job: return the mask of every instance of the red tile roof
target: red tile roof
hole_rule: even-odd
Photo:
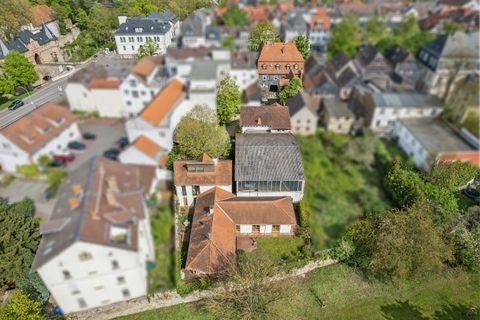
[[[165,166],[168,159],[168,157],[163,151],[161,147],[149,138],[143,135],[141,135],[132,142],[130,146],[135,148],[149,157],[153,159],[158,162],[161,166]]]
[[[460,151],[456,152],[442,153],[438,156],[438,161],[440,162],[455,161],[461,161],[470,162],[473,166],[480,167],[480,151],[478,150],[475,150],[471,151]]]
[[[119,88],[120,84],[120,80],[115,78],[109,78],[105,79],[92,79],[90,83],[90,88],[95,89],[115,89]]]
[[[132,73],[133,73],[143,78],[145,78],[153,72],[156,67],[164,62],[164,57],[162,56],[146,56],[139,60],[136,65],[132,68]]]
[[[167,114],[172,110],[174,106],[180,102],[180,100],[183,96],[184,91],[184,87],[183,83],[176,79],[173,79],[161,90],[145,108],[141,113],[140,117],[155,126],[158,126]]]
[[[257,70],[259,74],[285,74],[302,72],[304,68],[304,61],[301,54],[296,47],[294,43],[288,43],[277,42],[275,43],[263,43],[257,62]],[[295,69],[295,65],[299,65],[297,69]]]
[[[216,164],[208,155],[204,154],[198,161],[174,161],[174,184],[178,186],[183,185],[231,185],[233,176],[232,165],[232,160],[216,160]],[[206,169],[204,172],[195,172],[191,170],[189,172],[189,167],[202,166]]]
[[[269,127],[274,130],[291,130],[289,109],[285,106],[278,104],[269,106],[251,107],[242,107],[240,111],[240,122],[242,126],[254,127],[261,126],[265,126]]]
[[[314,29],[316,28],[320,28],[320,27],[324,30],[329,30],[330,28],[331,23],[330,18],[327,13],[325,9],[326,8],[317,8],[317,12],[313,15],[311,17],[310,24],[310,28]]]

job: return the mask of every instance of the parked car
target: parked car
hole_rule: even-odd
[[[75,155],[71,154],[66,154],[68,155],[55,155],[53,156],[53,160],[57,160],[67,162],[73,161],[75,159]]]
[[[88,140],[92,140],[96,139],[96,135],[90,132],[87,132],[83,133],[83,139]]]
[[[54,159],[50,165],[50,166],[55,167],[64,167],[66,165],[66,161],[57,159]]]
[[[8,110],[12,111],[17,109],[26,104],[21,100],[16,100],[14,101],[9,105]]]
[[[113,148],[106,150],[103,154],[104,157],[111,160],[115,161],[118,160],[118,155],[120,154],[120,150]]]
[[[67,146],[69,149],[78,150],[84,150],[86,148],[85,144],[81,143],[77,141],[71,141],[73,142],[69,142]]]
[[[52,80],[52,76],[48,75],[45,75],[43,78],[44,81],[48,81]]]
[[[124,137],[120,138],[117,142],[118,147],[121,149],[122,149],[128,145],[129,143],[128,139],[127,137]]]

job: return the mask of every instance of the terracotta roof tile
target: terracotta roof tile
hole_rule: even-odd
[[[90,88],[95,89],[115,89],[119,88],[120,84],[120,80],[115,78],[109,78],[105,79],[92,79],[90,83]]]
[[[144,135],[140,135],[139,137],[132,142],[130,146],[135,148],[149,157],[153,159],[163,166],[167,163],[168,157],[159,145]]]
[[[275,130],[291,130],[290,116],[288,107],[277,104],[269,106],[251,107],[242,107],[240,111],[240,121],[243,127],[244,126],[254,127],[259,126],[267,126]]]
[[[160,64],[162,64],[164,60],[164,56],[146,56],[139,60],[136,65],[132,68],[132,73],[133,73],[143,78],[145,78],[153,72],[156,67]]]
[[[278,42],[276,43],[264,43],[261,48],[257,63],[257,70],[259,74],[288,74],[292,72],[298,73],[303,71],[304,67],[304,61],[300,53],[294,43],[284,43]],[[297,69],[295,69],[295,65],[299,65]],[[266,69],[263,68],[265,64]],[[277,69],[277,63],[279,66]],[[289,68],[286,66],[289,65]]]
[[[175,185],[232,185],[232,160],[218,160],[216,165],[213,160],[209,160],[203,161],[203,158],[202,161],[174,161],[174,181]],[[193,172],[188,170],[188,166],[195,166],[201,165],[206,167],[204,172]]]
[[[145,108],[140,115],[143,119],[155,126],[159,125],[164,118],[182,98],[184,91],[184,87],[183,83],[176,79],[174,79],[168,83],[153,99]]]
[[[33,25],[37,27],[44,23],[47,23],[55,19],[50,8],[47,5],[43,4],[44,5],[39,5],[31,7],[31,11],[32,21]]]
[[[50,141],[70,126],[76,120],[72,113],[66,108],[51,102],[49,102],[40,106],[34,110],[0,131],[3,135],[20,148],[31,155],[46,145]]]
[[[311,17],[310,24],[310,28],[314,29],[316,28],[320,28],[320,27],[324,30],[329,30],[330,28],[331,23],[330,18],[327,13],[325,9],[326,8],[317,8],[317,12],[313,15]]]

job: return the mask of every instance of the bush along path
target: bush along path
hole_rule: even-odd
[[[202,291],[195,291],[183,297],[178,294],[175,290],[161,292],[155,294],[151,297],[142,297],[109,305],[104,307],[93,309],[71,315],[72,319],[82,320],[87,319],[105,320],[134,314],[150,310],[162,308],[184,303],[189,303],[196,302],[209,297],[216,293],[216,290],[221,290],[221,288],[211,288],[213,289]],[[287,273],[279,274],[269,279],[269,281],[279,281],[293,277],[303,277],[310,272],[316,269],[336,264],[338,260],[330,259],[313,261],[300,268],[294,269]]]

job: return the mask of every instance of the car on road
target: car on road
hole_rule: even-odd
[[[124,137],[120,138],[117,142],[118,147],[121,149],[122,149],[128,145],[129,143],[129,141],[127,137]]]
[[[52,80],[52,76],[48,75],[44,76],[43,79],[44,81],[48,81]]]
[[[77,141],[70,141],[67,146],[69,149],[78,150],[84,150],[86,148],[85,144],[81,143]]]
[[[71,154],[67,154],[65,155],[55,155],[53,156],[53,160],[63,161],[66,162],[70,162],[74,160],[75,160],[75,155]]]
[[[8,107],[8,110],[12,111],[17,109],[25,105],[25,103],[21,100],[17,100],[13,101]]]
[[[50,166],[53,167],[64,167],[66,165],[66,161],[57,159],[55,159],[51,162]]]
[[[111,160],[116,161],[118,160],[118,157],[120,153],[120,150],[118,149],[112,148],[107,150],[103,153],[103,155],[104,157]]]
[[[96,139],[96,135],[90,132],[86,132],[84,133],[83,133],[82,137],[84,138],[82,139],[89,140],[94,140]]]

